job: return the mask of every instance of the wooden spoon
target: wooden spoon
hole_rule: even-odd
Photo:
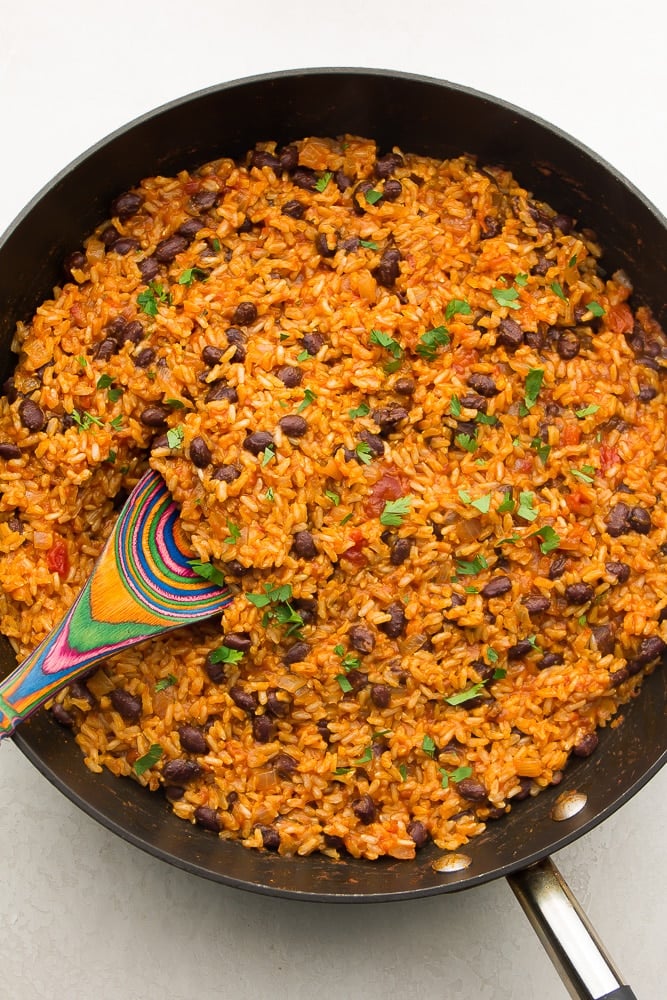
[[[159,474],[149,470],[130,495],[84,587],[64,618],[17,668],[0,682],[0,740],[13,732],[17,725],[65,686],[87,671],[91,665],[122,649],[168,631],[206,619],[220,612],[232,599],[230,591],[199,574],[193,566],[204,571],[187,545],[179,522],[178,509]]]

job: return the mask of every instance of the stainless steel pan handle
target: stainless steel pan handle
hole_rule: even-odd
[[[628,985],[623,985],[620,975],[585,914],[553,862],[548,858],[508,877],[508,882],[572,997],[576,1000],[636,1000],[635,995]]]

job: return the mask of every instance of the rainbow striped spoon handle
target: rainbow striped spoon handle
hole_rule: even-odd
[[[64,618],[19,666],[0,682],[0,739],[11,734],[18,725],[60,689],[88,670],[91,665],[122,649],[162,633],[208,618],[221,611],[232,599],[230,592],[197,574],[192,567],[193,555],[183,536],[176,506],[159,474],[149,470],[142,478],[130,495],[107,542],[80,594]]]

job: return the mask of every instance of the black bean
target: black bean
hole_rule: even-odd
[[[566,586],[564,592],[564,596],[567,603],[573,605],[581,605],[590,602],[593,598],[595,594],[595,590],[593,586],[584,582],[578,582]]]
[[[100,342],[96,347],[95,352],[95,358],[102,361],[107,361],[118,351],[119,347],[118,340],[114,337],[107,337]]]
[[[157,276],[159,269],[159,265],[157,259],[152,256],[136,262],[144,282],[148,283]]]
[[[290,702],[287,700],[282,700],[278,697],[278,693],[276,689],[268,689],[266,697],[266,710],[273,716],[277,718],[282,718],[288,716],[290,709]]]
[[[241,224],[237,228],[237,233],[247,233],[251,232],[254,227],[252,220],[246,216]]]
[[[111,691],[110,696],[111,704],[113,708],[125,721],[132,722],[137,722],[141,716],[142,706],[142,701],[140,697],[131,694],[123,689],[118,688]]]
[[[389,706],[391,698],[391,689],[388,685],[379,683],[372,685],[370,692],[370,696],[373,703],[378,709],[384,709]]]
[[[203,228],[205,224],[201,219],[193,218],[189,218],[178,227],[177,234],[181,236],[189,242],[193,241],[199,231]]]
[[[246,567],[239,561],[235,559],[225,561],[225,573],[231,575],[240,577],[247,573],[251,567]]]
[[[218,364],[224,352],[222,348],[212,345],[207,345],[202,351],[201,358],[205,365],[210,368]]]
[[[553,666],[563,664],[563,657],[561,653],[549,652],[542,656],[538,663],[539,669],[545,669]]]
[[[190,202],[193,208],[197,211],[208,211],[214,207],[219,197],[219,191],[206,189],[202,189],[191,196]]]
[[[312,535],[308,530],[302,530],[295,533],[293,537],[293,542],[291,551],[299,558],[310,560],[314,559],[319,554]]]
[[[324,833],[323,837],[326,847],[341,852],[346,850],[343,838],[335,835]]]
[[[84,253],[80,251],[74,251],[67,256],[62,264],[66,275],[70,280],[74,280],[73,270],[82,270],[87,264],[87,259]]]
[[[263,848],[269,851],[277,851],[280,846],[280,835],[276,828],[272,826],[257,825],[256,829],[260,831],[262,839]]]
[[[341,167],[334,174],[334,180],[340,192],[343,192],[353,186],[353,179],[346,175]]]
[[[364,430],[359,435],[360,440],[367,444],[372,454],[378,456],[383,456],[385,449],[385,444],[381,437]]]
[[[408,411],[402,406],[396,403],[392,403],[386,406],[380,407],[372,411],[371,415],[373,420],[379,425],[382,433],[390,433],[394,431],[397,424],[408,418]]]
[[[196,754],[206,754],[208,751],[208,746],[203,731],[199,728],[189,724],[185,724],[178,729],[181,746],[185,751]]]
[[[187,248],[188,242],[182,235],[174,234],[162,240],[157,244],[154,256],[159,263],[167,264],[172,262],[177,255]]]
[[[385,180],[392,175],[397,168],[403,166],[404,162],[403,157],[398,153],[385,153],[385,156],[379,156],[375,162],[375,176]]]
[[[55,720],[61,725],[69,728],[74,725],[74,720],[71,714],[59,703],[55,702],[51,708],[51,712]]]
[[[258,313],[256,305],[252,302],[248,301],[244,301],[238,304],[232,315],[231,320],[232,325],[246,326],[251,325],[256,321]]]
[[[383,190],[383,196],[386,201],[392,202],[398,199],[402,193],[402,186],[399,180],[394,179],[390,179],[385,182]]]
[[[253,713],[257,707],[258,701],[256,692],[250,692],[246,691],[239,685],[233,685],[229,691],[229,695],[236,706],[249,713]]]
[[[284,204],[281,210],[282,215],[295,219],[301,219],[306,211],[307,206],[303,203],[297,200],[290,200]]]
[[[315,331],[314,333],[307,333],[303,336],[301,341],[303,348],[307,351],[309,355],[314,356],[318,354],[325,342],[324,337]]]
[[[9,517],[7,524],[9,529],[18,533],[22,534],[24,530],[23,524],[20,518],[16,514]]]
[[[368,683],[368,674],[355,668],[347,672],[346,677],[351,687],[350,694],[356,694],[364,688]]]
[[[121,237],[112,244],[109,249],[123,257],[133,250],[138,250],[140,245],[137,240],[129,237]]]
[[[499,575],[490,580],[481,590],[480,592],[483,597],[490,598],[498,597],[508,592],[512,589],[512,583],[510,578],[504,575]]]
[[[321,719],[317,721],[316,728],[318,733],[324,742],[328,745],[330,741],[332,735],[330,730],[329,725],[326,719]]]
[[[204,664],[204,669],[209,679],[212,683],[219,684],[223,683],[226,677],[224,665],[212,658],[214,653],[209,653]]]
[[[390,616],[389,620],[378,625],[378,629],[387,635],[391,639],[397,638],[404,631],[407,621],[403,604],[399,601],[394,601],[385,610]]]
[[[630,673],[627,667],[622,667],[609,675],[609,682],[612,687],[616,687],[625,682],[630,677]]]
[[[590,756],[595,750],[599,743],[599,737],[594,731],[581,737],[573,747],[573,753],[575,756],[584,758]]]
[[[119,342],[121,345],[128,343],[137,344],[145,335],[144,328],[140,321],[135,320],[130,322],[125,325],[119,336]]]
[[[268,762],[279,775],[281,778],[289,779],[298,768],[298,763],[296,759],[287,753],[281,752],[270,758]]]
[[[125,192],[114,199],[111,204],[111,212],[112,216],[117,216],[121,222],[125,222],[137,213],[143,204],[143,196],[134,192]]]
[[[658,636],[653,636],[642,639],[636,658],[643,666],[662,656],[667,648],[667,644]]]
[[[630,507],[623,502],[619,502],[612,507],[607,522],[607,533],[613,537],[617,537],[630,531]]]
[[[618,583],[625,583],[629,579],[631,572],[631,567],[627,563],[619,561],[610,561],[605,564],[606,571],[617,578]]]
[[[352,627],[349,632],[349,637],[350,643],[355,650],[364,654],[370,653],[374,649],[375,643],[375,639],[371,630],[366,625],[360,624]]]
[[[280,419],[279,424],[280,428],[288,437],[297,438],[304,436],[308,429],[308,425],[305,419],[298,415],[288,415]]]
[[[497,395],[499,391],[493,379],[489,376],[479,373],[473,373],[468,378],[468,384],[475,392],[484,397],[489,398]]]
[[[275,727],[273,722],[266,714],[255,716],[252,721],[253,737],[256,742],[263,744],[270,742],[274,738],[275,732]]]
[[[164,407],[153,405],[145,408],[141,413],[139,418],[141,423],[146,426],[155,427],[160,427],[165,424],[170,413],[170,410]]]
[[[603,624],[592,627],[592,637],[596,649],[603,656],[613,652],[615,644],[614,639],[614,630],[611,624]]]
[[[559,356],[565,360],[569,360],[575,357],[579,354],[581,345],[577,334],[571,330],[563,330],[559,336],[556,345],[556,350]]]
[[[374,268],[372,272],[378,283],[383,286],[388,288],[392,287],[397,279],[400,275],[400,270],[399,263],[401,259],[401,255],[398,249],[394,248],[387,248],[382,255],[379,264]]]
[[[372,798],[368,793],[352,801],[351,806],[354,815],[359,819],[362,824],[367,825],[375,821],[377,814],[377,808]]]
[[[416,385],[413,379],[409,377],[402,377],[396,381],[393,388],[399,395],[410,396],[414,394],[416,387]]]
[[[216,810],[211,807],[202,805],[197,807],[194,812],[194,817],[197,824],[207,830],[214,833],[218,833],[222,830],[222,825]]]
[[[225,380],[218,380],[212,384],[205,397],[205,403],[222,401],[226,401],[232,404],[238,402],[238,395],[237,391],[233,386],[229,386]]]
[[[243,442],[243,446],[244,450],[248,451],[252,454],[257,456],[263,453],[268,447],[273,445],[273,437],[269,432],[261,431],[256,431],[248,435]]]
[[[520,640],[507,650],[507,659],[510,661],[521,659],[530,653],[533,648],[533,645],[531,641],[527,639]]]
[[[120,232],[112,225],[108,225],[100,234],[100,239],[103,244],[108,250],[121,236]]]
[[[212,455],[210,449],[204,439],[200,436],[196,436],[191,442],[189,449],[189,455],[190,459],[197,468],[205,468],[212,462]]]
[[[287,666],[295,663],[303,662],[310,651],[310,645],[304,641],[298,641],[290,646],[286,651],[283,657],[283,661]]]
[[[563,214],[558,214],[551,220],[553,227],[560,229],[563,234],[567,235],[571,232],[574,225],[573,219]]]
[[[15,459],[21,457],[21,449],[16,445],[9,442],[0,443],[0,458],[7,460]]]
[[[87,686],[84,680],[75,680],[69,687],[69,693],[71,698],[78,701],[84,701],[88,703],[91,708],[97,703],[95,697]]]
[[[480,239],[487,239],[495,237],[502,231],[502,224],[500,220],[493,216],[485,216],[484,221],[484,225],[480,233]]]
[[[326,233],[318,233],[315,239],[315,248],[320,256],[321,257],[336,257],[336,243],[330,248]]]
[[[488,404],[488,400],[481,396],[473,393],[469,393],[461,397],[460,400],[461,406],[469,409],[473,409],[483,413],[487,413]]]
[[[292,173],[292,181],[296,186],[305,190],[315,191],[317,182],[318,179],[314,171],[308,168],[299,167]]]
[[[285,365],[280,368],[275,372],[276,376],[286,387],[290,388],[297,387],[301,383],[303,376],[303,370],[295,366]]]
[[[465,778],[457,784],[456,787],[460,795],[467,800],[472,801],[483,801],[487,796],[487,791],[484,785],[478,781],[472,778]]]
[[[291,601],[292,606],[298,611],[302,618],[304,624],[313,624],[317,619],[318,606],[316,598],[296,598]]]
[[[202,766],[193,760],[186,760],[185,757],[179,757],[174,760],[169,760],[162,769],[162,777],[168,784],[185,785],[190,781],[194,781],[202,772]]]
[[[252,644],[250,636],[248,632],[232,632],[223,634],[222,644],[230,649],[244,653],[249,652]]]
[[[416,820],[409,822],[406,828],[407,833],[415,843],[417,849],[421,848],[427,843],[429,836],[426,826],[420,821]]]
[[[638,533],[643,534],[648,534],[653,526],[649,512],[640,506],[633,506],[629,515],[629,521],[631,528]]]
[[[212,480],[230,483],[237,479],[241,473],[240,467],[235,465],[217,465],[211,476]]]
[[[497,335],[497,342],[509,350],[515,350],[522,345],[524,337],[522,329],[517,322],[509,317],[502,319],[499,325]]]
[[[259,150],[254,150],[251,155],[250,162],[250,166],[260,169],[267,167],[275,171],[280,169],[280,161],[276,156],[267,151]]]
[[[524,599],[523,603],[530,615],[531,614],[540,613],[547,610],[550,605],[550,600],[548,597],[540,595],[530,595]]]
[[[341,250],[348,253],[350,252],[354,252],[359,249],[361,241],[358,237],[350,237],[340,241],[337,245],[337,250]]]
[[[298,165],[298,148],[294,145],[289,145],[282,148],[279,152],[279,157],[280,167],[285,171],[290,172],[296,169]]]
[[[398,538],[391,547],[390,556],[390,561],[391,565],[398,566],[403,564],[410,554],[412,543],[410,538]]]
[[[552,559],[548,574],[549,579],[553,580],[558,579],[562,576],[565,571],[567,564],[567,557],[562,554],[558,554]]]
[[[533,331],[526,331],[524,335],[524,340],[527,345],[537,351],[541,350],[544,346],[545,342],[545,333],[540,329]]]
[[[145,369],[149,367],[155,358],[155,352],[153,348],[147,347],[141,350],[138,354],[134,356],[134,363],[137,367]]]

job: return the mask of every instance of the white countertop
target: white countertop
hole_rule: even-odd
[[[628,5],[598,0],[544,4],[524,0],[502,5],[485,0],[402,0],[310,2],[226,4],[220,1],[99,4],[74,0],[64,4],[35,0],[3,6],[0,31],[0,133],[3,137],[0,232],[52,174],[109,131],[165,101],[218,82],[272,70],[311,66],[372,66],[422,73],[490,92],[538,114],[584,141],[628,176],[663,212],[667,210],[667,112],[666,7],[643,0]],[[286,998],[293,1000],[474,998],[478,1000],[563,1000],[565,991],[504,881],[451,896],[372,906],[305,904],[257,896],[203,881],[142,854],[90,820],[44,780],[10,742],[0,745],[0,850],[3,872],[0,891],[0,999],[33,1000],[62,996],[72,1000],[153,1000]],[[667,822],[667,772],[662,772],[614,817],[556,857],[557,862],[639,1000],[664,997],[667,872],[663,830]]]

